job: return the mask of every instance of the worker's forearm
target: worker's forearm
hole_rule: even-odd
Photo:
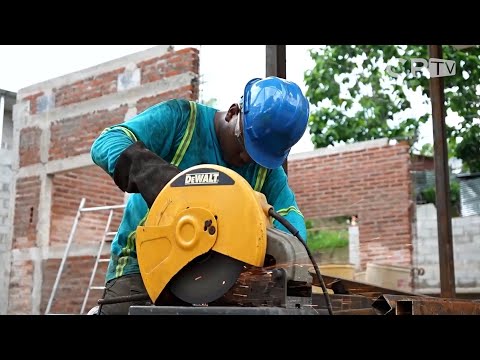
[[[91,148],[91,155],[93,162],[103,169],[112,177],[113,177],[116,164],[121,153],[135,142],[120,129],[111,129],[99,136],[94,142]]]
[[[120,154],[114,171],[113,178],[116,185],[123,191],[130,193],[140,193],[150,208],[159,193],[170,180],[180,173],[179,169],[166,161],[145,147],[143,143],[139,141],[131,145]]]

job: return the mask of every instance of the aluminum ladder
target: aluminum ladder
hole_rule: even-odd
[[[70,233],[67,243],[55,281],[52,290],[45,312],[45,315],[57,315],[50,312],[52,305],[58,286],[65,264],[69,254],[81,215],[86,212],[103,211],[109,211],[107,222],[103,234],[97,253],[95,257],[95,261],[85,296],[81,307],[80,314],[84,314],[85,309],[91,290],[101,290],[105,288],[104,286],[93,286],[93,282],[98,268],[98,264],[102,262],[109,262],[109,258],[104,258],[101,256],[106,240],[110,236],[115,236],[117,232],[109,232],[111,222],[113,217],[114,210],[125,208],[125,204],[121,205],[117,205],[94,207],[85,207],[86,198],[82,198],[79,205]]]

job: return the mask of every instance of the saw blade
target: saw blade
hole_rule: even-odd
[[[226,293],[235,283],[243,269],[245,264],[238,260],[211,250],[207,253],[198,257],[193,260],[174,276],[170,282],[170,289],[172,293],[180,299],[188,303],[198,305],[203,304],[207,304],[218,299]]]

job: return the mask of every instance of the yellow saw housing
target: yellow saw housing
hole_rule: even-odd
[[[212,250],[254,266],[263,266],[267,245],[267,228],[272,226],[268,212],[269,206],[264,195],[253,190],[249,183],[235,171],[218,165],[197,165],[189,168],[180,173],[167,184],[157,197],[148,214],[144,226],[137,226],[136,246],[140,271],[149,297],[154,302],[174,276],[193,259]]]

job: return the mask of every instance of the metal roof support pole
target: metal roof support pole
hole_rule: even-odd
[[[441,297],[448,298],[455,298],[455,283],[454,262],[451,219],[450,204],[450,193],[447,143],[446,138],[444,85],[443,77],[430,77],[430,96],[432,104],[432,114],[434,149],[435,174],[436,194],[437,224],[438,234]],[[429,45],[429,57],[439,59],[443,58],[442,48],[441,45]]]
[[[266,76],[275,76],[286,79],[286,45],[266,45]],[[283,166],[286,173],[288,169],[287,160],[285,160]]]

